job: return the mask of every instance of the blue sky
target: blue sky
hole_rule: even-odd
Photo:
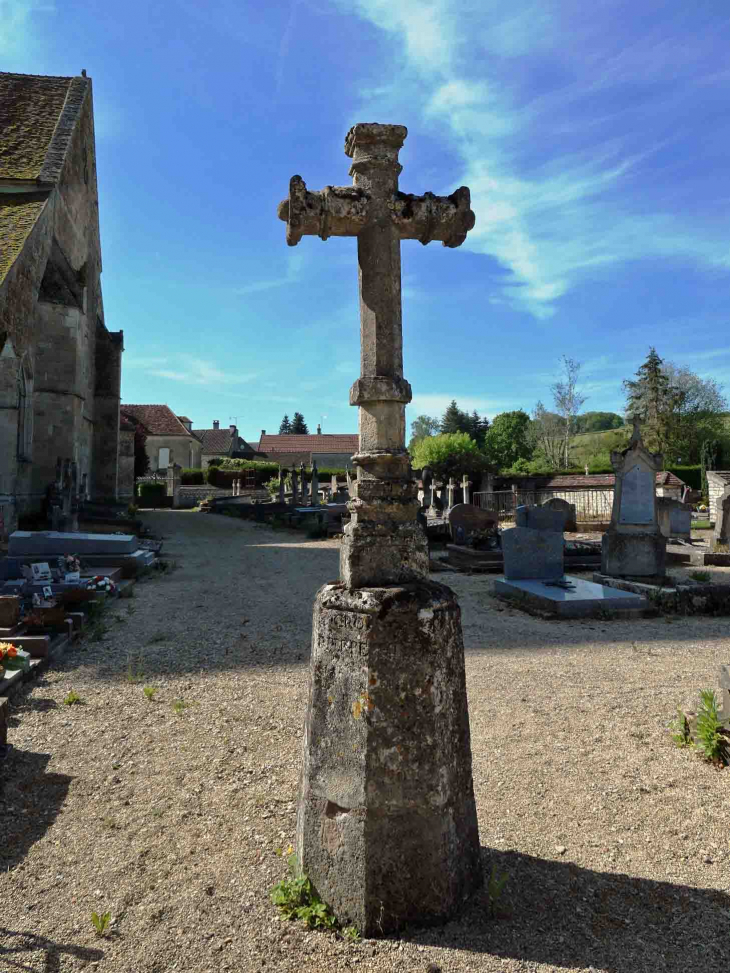
[[[306,238],[289,249],[275,211],[296,172],[313,188],[350,183],[343,135],[357,120],[407,124],[401,189],[447,193],[469,185],[477,224],[461,249],[403,243],[404,369],[415,393],[408,415],[441,413],[450,399],[487,414],[546,402],[563,353],[581,361],[587,409],[622,410],[621,380],[634,372],[652,344],[664,358],[730,385],[730,184],[726,173],[730,142],[730,7],[719,0],[538,0],[429,0],[289,0],[265,4],[232,0],[0,0],[0,61],[4,70],[93,77],[107,326],[125,333],[123,401],[167,403],[202,427],[236,420],[244,436],[255,441],[262,427],[276,432],[283,413],[303,412],[312,430],[320,420],[326,433],[356,431],[356,410],[348,406],[348,389],[358,372],[359,336],[355,240]]]

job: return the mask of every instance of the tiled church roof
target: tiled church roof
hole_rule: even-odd
[[[148,435],[175,436],[183,436],[189,438],[194,438],[191,434],[167,405],[141,405],[137,404],[131,405],[124,404],[119,408],[122,415],[129,415],[143,426]]]

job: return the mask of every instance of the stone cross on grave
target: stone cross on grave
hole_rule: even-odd
[[[288,199],[279,205],[278,216],[287,222],[287,243],[294,246],[304,235],[357,236],[360,293],[361,371],[350,392],[350,403],[359,407],[359,449],[353,458],[358,476],[348,504],[351,515],[341,546],[341,581],[322,585],[314,604],[310,677],[297,822],[296,852],[300,867],[343,925],[352,924],[365,936],[386,935],[408,923],[442,922],[459,910],[482,881],[472,768],[460,609],[453,591],[429,579],[427,537],[417,520],[418,501],[405,442],[405,406],[411,399],[411,387],[403,377],[400,250],[401,239],[436,240],[458,248],[474,224],[469,191],[464,186],[448,197],[406,195],[398,190],[399,152],[408,131],[402,125],[356,124],[347,135],[344,152],[352,159],[353,186],[310,191],[298,175],[291,179]]]
[[[460,246],[475,223],[467,187],[461,187],[447,198],[427,192],[419,196],[399,192],[398,178],[402,168],[397,157],[408,132],[404,126],[361,122],[349,130],[344,151],[351,159],[352,187],[327,186],[321,191],[309,191],[300,175],[291,178],[288,199],[279,204],[278,217],[287,222],[286,242],[294,247],[304,235],[357,237],[360,304],[361,374],[350,390],[350,404],[359,406],[359,453],[352,458],[358,468],[355,498],[349,503],[351,518],[341,548],[341,578],[349,588],[419,579],[428,576],[427,540],[416,519],[418,504],[405,445],[405,405],[411,401],[411,386],[403,377],[400,240],[415,239],[425,245],[436,239],[451,248]]]

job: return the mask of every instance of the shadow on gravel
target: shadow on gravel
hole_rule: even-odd
[[[12,747],[0,767],[0,802],[2,806],[2,840],[0,844],[0,871],[6,871],[20,863],[25,857],[34,843],[41,839],[54,822],[65,801],[72,778],[67,775],[45,772],[52,754],[23,751]]]
[[[541,859],[516,852],[482,848],[486,886],[473,898],[463,915],[441,928],[407,932],[402,938],[418,943],[572,969],[587,969],[617,973],[649,973],[730,969],[730,896],[723,892],[586,869],[572,863]],[[510,877],[496,907],[496,918],[490,918],[487,884],[493,866]]]
[[[104,957],[103,951],[79,946],[61,944],[30,932],[20,932],[0,927],[0,963],[3,971],[20,970],[36,970],[40,973],[59,973],[62,969],[61,958],[64,954],[86,962],[100,962]],[[42,965],[32,966],[30,954],[42,952]]]

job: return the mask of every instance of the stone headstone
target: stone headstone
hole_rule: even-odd
[[[730,543],[730,491],[726,490],[722,495],[718,497],[715,503],[715,524],[713,534],[713,540],[715,544],[723,544],[725,545]]]
[[[555,511],[560,511],[565,515],[564,524],[562,530],[566,532],[577,532],[577,520],[576,505],[562,498],[557,497],[553,497],[543,502],[540,506],[543,509],[549,509]]]
[[[627,449],[611,453],[611,460],[615,473],[615,486],[611,522],[602,539],[602,574],[612,577],[663,578],[665,574],[666,552],[666,539],[660,531],[657,515],[656,474],[662,467],[662,454],[652,454],[645,447],[641,439],[639,419],[635,417],[633,433]]]
[[[660,530],[664,537],[679,537],[687,540],[691,539],[691,506],[673,498],[657,497],[657,517]]]
[[[515,526],[539,530],[557,531],[562,534],[565,525],[566,515],[564,511],[542,506],[535,506],[521,505],[515,509]]]
[[[564,545],[562,533],[554,530],[537,530],[521,527],[517,527],[503,531],[501,537],[504,566],[504,576],[506,580],[538,579],[543,580],[553,580],[562,578],[564,573],[563,559],[564,555]]]
[[[730,721],[730,665],[720,665],[720,672],[721,708],[723,721]]]
[[[492,529],[498,526],[498,514],[494,512],[488,512],[470,504],[457,504],[449,511],[448,518],[452,538],[455,544],[465,545],[471,535]]]

